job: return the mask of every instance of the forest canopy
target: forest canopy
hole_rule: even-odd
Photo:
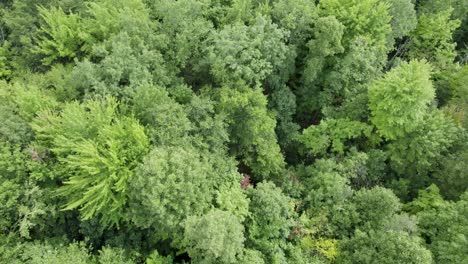
[[[468,0],[41,0],[7,0],[0,2],[0,263],[140,263],[155,264],[184,263],[248,264],[277,263],[353,263],[452,264],[468,263]]]

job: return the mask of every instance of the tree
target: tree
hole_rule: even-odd
[[[304,114],[316,110],[320,110],[321,104],[320,96],[318,94],[321,88],[320,83],[321,79],[318,80],[319,76],[324,73],[323,69],[327,67],[329,61],[336,55],[344,52],[344,48],[342,44],[342,40],[345,28],[344,25],[333,16],[319,17],[314,23],[313,39],[309,40],[306,45],[306,49],[308,53],[304,62],[303,76],[304,80],[304,87],[300,87],[297,92],[298,93],[299,113]],[[319,84],[315,84],[315,82],[319,82]]]
[[[45,26],[41,27],[38,32],[37,45],[38,45],[34,51],[43,56],[42,63],[45,65],[50,65],[54,62],[60,59],[65,60],[72,60],[76,57],[78,57],[80,52],[90,51],[89,36],[86,32],[79,16],[75,14],[66,14],[60,7],[56,8],[47,9],[43,7],[39,7],[40,16],[44,21]]]
[[[91,55],[91,59],[86,59],[77,63],[72,72],[73,79],[78,80],[73,83],[73,89],[77,91],[79,95],[90,98],[96,95],[105,96],[112,96],[125,99],[131,96],[139,87],[148,85],[163,86],[170,84],[174,79],[171,72],[166,68],[163,56],[155,46],[162,41],[156,40],[161,36],[154,34],[148,41],[139,34],[152,34],[148,28],[148,31],[139,33],[122,31],[100,44],[96,44],[93,49],[94,53]]]
[[[11,144],[0,139],[0,177],[1,181],[0,186],[0,234],[7,234],[11,232],[19,231],[20,235],[24,237],[29,237],[30,228],[34,225],[32,221],[46,213],[44,201],[41,196],[43,194],[33,179],[28,180],[29,176],[28,171],[31,166],[28,162],[31,158],[26,152],[22,152],[20,147]]]
[[[366,124],[356,121],[352,121],[345,119],[326,119],[316,126],[311,126],[303,131],[299,141],[305,145],[307,153],[311,155],[323,155],[329,152],[333,152],[339,154],[344,154],[346,141],[358,138],[364,135],[365,136],[369,137],[372,128]]]
[[[141,123],[147,127],[148,133],[155,144],[166,145],[171,145],[186,141],[190,131],[192,129],[192,125],[183,106],[177,103],[173,98],[169,97],[167,90],[161,87],[148,84],[136,87],[129,100],[130,106],[134,113]]]
[[[296,49],[297,55],[296,59],[303,59],[304,46],[309,38],[314,34],[313,31],[315,20],[318,19],[318,12],[317,7],[313,2],[306,0],[279,0],[272,3],[271,15],[273,22],[290,32],[288,40]]]
[[[247,26],[239,23],[225,26],[222,30],[218,31],[211,36],[206,44],[206,53],[207,59],[205,63],[209,65],[211,73],[217,83],[222,84],[229,84],[242,80],[248,85],[258,87],[266,80],[272,78],[278,78],[283,72],[287,73],[289,69],[285,67],[285,63],[290,55],[290,51],[284,42],[286,33],[280,29],[267,18],[259,16],[253,25]]]
[[[375,0],[355,1],[328,0],[319,2],[318,7],[319,18],[315,20],[314,37],[307,45],[309,52],[303,74],[303,83],[298,90],[300,120],[308,122],[303,117],[321,114],[327,117],[339,118],[349,118],[362,121],[366,116],[366,109],[362,107],[367,100],[366,96],[367,84],[378,76],[385,62],[388,48],[387,42],[391,33],[390,22],[386,4]]]
[[[268,105],[270,109],[276,113],[276,117],[277,123],[275,130],[278,137],[278,142],[284,151],[290,150],[294,147],[296,139],[299,134],[299,125],[295,123],[293,118],[296,113],[296,97],[289,87],[284,85],[279,88],[272,91],[268,98]]]
[[[462,143],[459,150],[453,151],[449,154],[443,155],[439,160],[437,164],[433,175],[436,183],[444,197],[451,200],[456,200],[467,190],[468,186],[468,175],[465,173],[466,169],[466,165],[468,161],[468,154],[467,145]],[[462,142],[466,136],[460,139]]]
[[[135,260],[127,256],[127,255],[124,249],[120,248],[103,247],[100,251],[99,249],[99,255],[97,259],[99,264],[130,264],[135,263]]]
[[[55,264],[71,262],[79,264],[85,264],[92,263],[89,254],[88,256],[88,251],[83,244],[76,243],[68,245],[56,245],[56,246],[45,244],[32,244],[25,244],[22,254],[20,255],[18,259],[24,262],[35,263],[50,263]]]
[[[167,39],[167,46],[165,49],[166,63],[177,68],[188,84],[196,85],[204,82],[203,78],[209,78],[206,74],[197,69],[197,64],[203,59],[206,39],[211,36],[214,29],[211,21],[207,18],[209,13],[207,2],[203,2],[190,0],[178,1],[168,1],[160,0],[156,1],[144,1],[148,7],[152,19],[160,21],[157,31],[161,31]]]
[[[468,21],[466,0],[13,0],[3,0],[0,5],[0,263],[143,263],[152,264],[187,263],[312,263],[468,263],[467,226],[468,100],[466,44]]]
[[[39,112],[46,110],[53,110],[58,106],[58,102],[54,96],[50,91],[43,89],[38,85],[34,83],[36,81],[33,76],[30,80],[26,80],[22,82],[19,81],[10,86],[6,86],[4,90],[6,99],[8,100],[10,104],[15,106],[17,115],[22,119],[28,122],[32,121],[34,117],[36,117]]]
[[[313,165],[302,168],[300,172],[304,186],[303,197],[301,200],[301,205],[304,212],[304,216],[310,223],[306,226],[310,225],[309,229],[313,230],[314,235],[321,237],[336,237],[347,236],[351,230],[356,220],[356,212],[353,204],[348,202],[352,197],[354,192],[350,185],[350,180],[354,175],[353,170],[354,165],[347,166],[342,163],[338,163],[333,159],[320,159],[315,161]]]
[[[6,8],[1,20],[5,27],[2,27],[2,35],[6,35],[11,46],[9,60],[10,67],[16,71],[23,71],[28,69],[35,70],[43,69],[41,61],[43,56],[35,51],[37,47],[36,39],[41,35],[40,28],[44,26],[39,9],[42,7],[48,9],[60,9],[66,12],[78,13],[83,10],[85,6],[84,2],[79,2],[67,0],[63,1],[51,0],[13,0],[10,7]],[[67,20],[66,23],[70,22],[62,16],[58,16],[56,20]],[[71,32],[61,31],[66,35]],[[70,43],[62,47],[73,45]]]
[[[425,248],[418,237],[409,236],[409,235],[403,232],[385,231],[372,231],[368,233],[357,231],[353,237],[347,240],[343,241],[341,248],[341,253],[337,259],[337,263],[377,263],[419,263],[432,263],[432,259],[430,251]]]
[[[294,213],[291,206],[291,199],[282,193],[280,189],[270,182],[262,182],[257,184],[256,188],[249,188],[247,195],[251,201],[249,207],[250,215],[246,220],[247,238],[246,245],[260,251],[265,255],[267,260],[271,260],[275,258],[275,254],[284,254],[282,247],[285,239],[289,236],[294,223],[292,218]]]
[[[374,0],[357,1],[359,0],[346,1],[344,0],[326,0],[320,2],[319,6],[320,10],[320,13],[326,16],[334,15],[341,22],[342,22],[346,29],[343,39],[343,43],[345,47],[349,46],[356,36],[367,36],[371,39],[371,44],[376,46],[382,49],[386,49],[386,44],[388,36],[392,30],[389,23],[391,18],[388,13],[388,4]]]
[[[352,201],[355,204],[358,215],[357,228],[363,230],[376,230],[383,227],[392,220],[401,207],[399,200],[391,190],[380,187],[375,187],[371,189],[361,189],[354,194]]]
[[[243,244],[244,240],[244,228],[237,218],[229,212],[214,209],[202,216],[190,216],[185,222],[184,241],[185,241],[188,253],[192,260],[198,263],[237,263],[242,256],[244,248]]]
[[[11,74],[12,72],[10,68],[11,68],[8,58],[11,57],[10,50],[11,43],[10,45],[9,42],[4,41],[0,46],[0,78],[8,78]]]
[[[239,263],[246,264],[263,264],[265,263],[263,254],[257,250],[247,249],[244,251],[244,255],[243,257],[240,261]]]
[[[18,111],[18,106],[13,103],[6,98],[2,95],[0,95],[0,121],[2,125],[0,128],[0,138],[6,141],[10,142],[14,144],[22,144],[28,142],[32,139],[32,130],[29,125],[28,122],[19,116]],[[2,88],[1,93],[5,92]]]
[[[408,53],[409,58],[416,59],[426,59],[438,68],[444,68],[451,64],[454,60],[456,55],[455,48],[456,44],[453,42],[452,37],[454,30],[460,26],[460,20],[450,20],[453,9],[449,8],[450,9],[433,14],[423,14],[419,17],[417,26],[412,33],[412,45]]]
[[[396,39],[406,36],[415,28],[417,24],[417,20],[415,8],[413,1],[409,0],[388,0],[386,1],[389,5],[389,15],[392,17],[390,22],[392,29],[392,38]]]
[[[192,124],[189,134],[194,137],[194,144],[198,146],[202,149],[206,149],[212,152],[227,152],[227,144],[229,140],[228,126],[225,115],[216,113],[216,102],[203,95],[201,96],[195,96],[191,97],[190,103],[186,106],[187,116]],[[181,122],[179,118],[176,125],[180,126]]]
[[[227,187],[223,187],[218,190],[216,198],[216,203],[219,208],[228,212],[239,219],[240,222],[243,223],[245,219],[249,214],[249,205],[250,201],[247,197],[244,191],[238,186],[232,186],[231,188]]]
[[[118,110],[118,102],[113,97],[102,100],[89,101],[83,104],[75,102],[66,104],[60,113],[45,111],[33,120],[32,126],[35,132],[39,143],[54,154],[61,167],[60,179],[64,185],[59,190],[59,194],[66,198],[65,210],[79,209],[84,220],[97,216],[101,216],[104,225],[113,224],[118,224],[122,219],[127,201],[128,189],[128,184],[134,176],[134,170],[142,157],[147,151],[149,142],[141,125],[133,118],[122,115]]]
[[[435,93],[430,80],[430,65],[423,61],[412,61],[408,63],[403,63],[398,67],[390,71],[383,77],[373,82],[369,89],[369,106],[372,115],[371,120],[373,124],[377,127],[378,133],[388,139],[395,139],[406,135],[416,130],[421,125],[428,110],[429,103],[434,99]]]
[[[416,214],[419,220],[418,224],[421,235],[425,240],[428,247],[434,255],[434,260],[439,263],[459,263],[467,260],[467,242],[465,236],[467,232],[467,219],[468,214],[467,207],[467,193],[462,194],[458,202],[445,201],[440,195],[438,189],[434,184],[426,189],[419,192],[419,197],[406,206],[406,210]]]
[[[452,145],[457,142],[461,135],[460,130],[452,121],[441,112],[436,111],[429,114],[423,119],[422,124],[411,133],[393,142],[388,145],[388,151],[391,161],[391,165],[398,173],[405,173],[409,176],[419,175],[423,175],[432,169],[432,162],[442,157],[444,153],[447,153]]]
[[[153,149],[139,167],[135,177],[130,184],[130,204],[128,216],[136,226],[147,228],[151,227],[155,228],[154,235],[156,239],[161,240],[170,239],[175,247],[180,248],[184,236],[182,223],[189,217],[207,213],[213,204],[217,190],[221,184],[238,183],[240,180],[240,176],[233,167],[225,167],[219,170],[220,164],[212,164],[213,157],[206,156],[189,146],[165,147],[161,146]]]
[[[257,179],[271,179],[280,176],[284,167],[285,163],[278,144],[275,132],[276,122],[267,109],[267,99],[262,93],[261,88],[250,88],[242,85],[233,88],[225,87],[219,90],[217,111],[226,115],[230,137],[231,150],[235,156],[240,157],[241,161],[250,168]]]
[[[58,60],[66,60],[70,61],[76,58],[81,58],[91,54],[94,45],[100,42],[107,40],[121,31],[127,31],[130,29],[136,34],[140,33],[140,30],[150,30],[151,24],[146,10],[141,0],[134,0],[123,2],[111,0],[100,0],[86,5],[87,9],[82,16],[70,12],[66,14],[60,7],[47,9],[43,7],[39,9],[40,15],[44,23],[38,31],[36,40],[37,45],[34,51],[44,57],[42,61],[44,65],[49,65]],[[138,31],[134,30],[139,27]]]

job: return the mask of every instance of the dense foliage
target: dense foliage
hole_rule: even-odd
[[[468,263],[468,4],[465,0],[29,0],[8,0],[0,2],[0,263],[239,263],[244,264],[283,263],[432,263],[451,264]]]

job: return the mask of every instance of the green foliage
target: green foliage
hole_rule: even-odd
[[[251,201],[249,205],[250,216],[246,219],[247,235],[247,244],[265,254],[269,259],[274,258],[275,251],[281,252],[281,241],[289,236],[294,223],[292,218],[294,214],[290,198],[283,194],[280,189],[270,182],[262,182],[257,184],[256,188],[252,188],[248,189],[248,196]]]
[[[33,81],[29,81],[23,83],[17,82],[9,88],[11,101],[18,107],[18,115],[25,120],[29,122],[40,112],[46,110],[51,110],[57,107],[58,104],[55,98],[47,91],[42,90],[36,85],[31,82]]]
[[[277,123],[275,131],[278,137],[278,142],[283,149],[290,149],[294,144],[296,140],[298,135],[299,125],[294,122],[293,117],[296,111],[296,97],[289,87],[284,85],[279,88],[272,91],[269,97],[269,108],[276,112],[276,117]]]
[[[232,25],[228,25],[218,32],[214,33],[207,43],[207,62],[210,67],[214,79],[219,83],[231,83],[242,80],[248,85],[259,86],[268,78],[274,78],[272,74],[278,75],[283,69],[286,60],[289,55],[289,51],[284,43],[285,33],[269,20],[260,15],[252,26],[247,26],[237,23]]]
[[[243,253],[244,245],[243,247],[244,237],[243,232],[244,228],[240,222],[231,213],[215,209],[200,217],[192,216],[187,219],[185,223],[184,239],[187,246],[187,250],[190,257],[197,263],[237,263],[239,258]]]
[[[422,123],[428,109],[428,105],[434,97],[434,90],[430,78],[430,65],[422,61],[413,61],[409,63],[403,63],[398,67],[390,71],[383,77],[375,81],[369,88],[369,107],[372,113],[371,121],[377,128],[379,133],[387,139],[395,139],[406,135],[416,130]]]
[[[40,29],[44,20],[41,17],[39,10],[42,7],[50,10],[59,8],[63,10],[77,13],[84,8],[84,1],[77,2],[70,0],[59,1],[57,0],[13,0],[10,6],[2,11],[2,27],[1,31],[2,35],[2,40],[6,36],[11,47],[9,51],[9,62],[10,68],[15,70],[15,76],[23,76],[18,72],[28,69],[32,69],[37,70],[41,68],[41,63],[42,55],[36,52],[37,46],[36,40],[40,37]],[[65,33],[64,36],[69,36],[69,34],[57,28],[57,32]],[[73,47],[73,43],[67,43]],[[66,20],[61,17],[61,19]]]
[[[468,128],[468,64],[460,67],[455,67],[446,71],[446,80],[442,80],[447,83],[443,90],[439,87],[439,93],[443,93],[448,95],[449,97],[447,104],[441,109],[455,120],[458,125],[464,127],[466,131]]]
[[[178,143],[188,136],[189,130],[193,127],[182,106],[169,97],[168,92],[164,89],[160,87],[156,87],[149,85],[144,85],[136,89],[131,98],[132,109],[136,116],[143,124],[147,126],[147,130],[155,143],[164,145]]]
[[[26,120],[25,120],[18,115],[18,106],[11,102],[9,94],[5,96],[2,94],[6,91],[2,88],[5,88],[4,84],[0,83],[2,85],[0,97],[0,123],[2,123],[2,126],[0,126],[0,138],[3,140],[8,141],[15,144],[20,144],[28,142],[32,139],[32,130]]]
[[[65,185],[59,189],[59,194],[68,199],[63,210],[71,210],[78,207],[84,220],[101,214],[103,224],[118,224],[122,219],[128,193],[128,184],[134,175],[134,170],[142,157],[148,149],[148,140],[143,129],[135,119],[124,116],[118,112],[118,103],[113,97],[102,100],[89,101],[83,104],[71,103],[65,105],[63,110],[59,114],[48,111],[41,113],[33,122],[33,127],[41,144],[48,148],[55,155],[63,170],[60,179]]]
[[[96,261],[100,264],[130,264],[135,263],[134,261],[127,257],[125,252],[123,249],[117,248],[116,248],[105,247],[100,250],[99,251],[98,261]]]
[[[57,8],[47,9],[43,7],[39,7],[40,17],[44,20],[45,26],[38,31],[37,48],[35,51],[45,57],[41,61],[45,65],[50,65],[55,61],[61,59],[66,59],[70,60],[78,56],[78,53],[89,50],[88,37],[85,31],[78,15],[72,13],[67,15],[60,7]]]
[[[305,146],[309,154],[314,155],[323,155],[329,152],[328,150],[331,146],[331,152],[339,154],[344,154],[345,148],[345,141],[358,138],[363,135],[369,137],[372,128],[366,124],[356,121],[352,121],[344,119],[324,119],[319,125],[310,127],[304,130],[302,135],[299,139]]]
[[[164,60],[161,54],[154,46],[161,42],[158,39],[160,35],[153,35],[148,41],[138,34],[122,31],[103,43],[95,46],[93,50],[96,62],[85,60],[77,64],[72,73],[74,79],[78,80],[73,87],[79,94],[83,94],[91,98],[95,95],[110,95],[121,98],[130,97],[140,86],[153,85],[162,85],[170,83],[168,70],[163,66]]]
[[[87,3],[87,12],[89,16],[83,23],[85,24],[95,43],[111,38],[112,35],[120,33],[122,31],[131,32],[137,35],[143,34],[152,28],[147,9],[141,0],[117,1],[119,0],[100,0]]]
[[[315,4],[308,0],[280,0],[276,1],[273,1],[272,5],[271,16],[274,22],[290,32],[289,39],[290,43],[297,47],[297,52],[303,52],[302,49],[308,39],[313,33],[313,26],[318,15],[317,12],[317,8]],[[302,58],[299,55],[298,58]]]
[[[156,251],[154,251],[146,260],[145,264],[172,264],[173,262],[172,258],[169,256],[166,257],[160,256],[158,252]]]
[[[12,73],[10,67],[8,58],[11,56],[10,51],[10,45],[12,45],[7,42],[3,42],[0,46],[0,78],[8,78],[11,74]]]
[[[378,76],[385,62],[385,54],[388,49],[387,43],[391,33],[390,22],[386,3],[374,0],[356,1],[327,0],[319,2],[319,18],[315,20],[314,36],[307,45],[308,51],[306,63],[302,74],[304,83],[299,89],[299,105],[298,109],[302,116],[321,113],[326,117],[339,118],[348,118],[358,120],[365,120],[367,115],[367,109],[363,107],[367,102],[367,84]]]
[[[239,263],[246,264],[263,264],[265,263],[262,253],[256,250],[248,249],[247,248],[244,252],[244,256],[243,257],[240,261]]]
[[[135,0],[125,2],[110,0],[104,0],[88,3],[86,12],[84,12],[87,16],[75,14],[71,12],[66,14],[61,7],[47,9],[39,6],[38,10],[43,21],[43,25],[38,31],[36,40],[38,45],[34,51],[44,57],[42,61],[44,65],[49,65],[58,60],[71,60],[85,56],[91,53],[94,44],[104,41],[121,30],[126,30],[135,27],[142,27],[138,30],[148,29],[149,20],[148,15],[141,1]]]
[[[419,192],[418,198],[405,205],[404,209],[418,217],[418,226],[421,234],[425,239],[427,246],[433,254],[436,262],[451,263],[458,263],[466,261],[466,247],[468,244],[465,237],[467,230],[467,193],[462,194],[458,202],[453,202],[445,201],[439,193],[439,189],[434,184]]]
[[[385,1],[389,4],[389,8],[388,12],[391,17],[392,37],[395,38],[401,38],[408,35],[412,30],[416,27],[417,23],[416,11],[415,10],[414,1],[410,0],[389,0]]]
[[[390,158],[392,167],[399,173],[405,173],[410,176],[415,174],[416,172],[422,174],[430,170],[434,160],[439,158],[448,151],[452,144],[458,140],[460,131],[458,127],[448,118],[441,112],[437,111],[429,114],[426,118],[422,120],[423,123],[413,132],[388,145],[388,151]]]
[[[40,264],[44,263],[59,264],[68,263],[87,264],[92,263],[88,251],[83,244],[74,243],[69,245],[54,245],[34,243],[28,243],[22,245],[21,252],[16,260],[19,263],[29,263]]]
[[[301,243],[301,247],[302,247],[304,251],[312,253],[313,252],[317,252],[321,255],[323,255],[326,259],[330,261],[334,261],[339,254],[338,243],[338,241],[334,239],[328,239],[324,238],[314,239],[309,236],[307,236],[302,239]]]
[[[357,231],[355,235],[350,239],[344,241],[341,247],[341,253],[338,258],[336,263],[402,263],[428,263],[426,264],[432,263],[431,253],[422,245],[419,238],[410,236],[407,234],[402,232],[386,231],[372,231],[369,233],[365,233]]]
[[[267,99],[259,88],[249,88],[241,85],[238,89],[229,89],[226,87],[220,90],[218,111],[227,115],[227,121],[229,128],[232,150],[236,156],[239,156],[244,163],[250,167],[255,176],[259,179],[270,179],[280,174],[284,168],[285,163],[278,144],[275,132],[275,120],[270,114],[267,109]]]
[[[322,159],[315,162],[313,167],[306,168],[307,177],[305,181],[309,195],[305,200],[310,202],[312,207],[317,209],[342,203],[352,194],[350,187],[348,186],[349,180],[341,175],[337,169],[337,164],[331,160]]]
[[[467,62],[468,1],[462,0],[205,0],[8,0],[0,2],[0,263],[246,263],[467,263],[467,179],[468,95]]]
[[[347,202],[353,195],[353,191],[350,185],[350,178],[354,177],[354,173],[351,172],[353,166],[348,166],[344,164],[337,164],[337,162],[331,159],[319,159],[311,166],[306,167],[301,174],[304,182],[304,196],[302,200],[302,205],[306,210],[304,216],[310,223],[306,225],[312,234],[316,234],[320,236],[331,236],[332,234],[337,237],[348,235],[356,218],[356,214],[354,206]]]
[[[460,147],[463,149],[453,152],[440,158],[439,165],[435,170],[434,175],[435,180],[440,189],[442,194],[447,198],[452,200],[456,200],[461,194],[467,190],[468,186],[468,174],[466,173],[466,169],[468,162],[468,152],[466,144],[464,144]]]
[[[202,149],[207,149],[212,152],[222,152],[226,150],[226,144],[229,140],[228,126],[225,121],[226,117],[224,115],[216,113],[216,102],[204,96],[193,96],[190,101],[190,103],[187,107],[187,116],[192,124],[192,126],[189,134],[194,137],[194,143]],[[182,119],[177,120],[177,126],[182,126]]]
[[[361,230],[375,230],[385,226],[400,209],[401,206],[399,200],[391,190],[380,187],[376,187],[372,189],[361,189],[355,193],[352,199],[356,207],[356,210],[359,215],[357,225]]]
[[[452,9],[447,9],[447,10],[432,14],[423,14],[419,17],[417,26],[412,33],[412,45],[408,53],[409,58],[425,59],[432,63],[439,68],[444,68],[451,64],[454,60],[456,55],[455,48],[456,44],[452,40],[453,31],[460,25],[460,20],[450,20]]]
[[[34,148],[23,150],[18,146],[0,140],[0,234],[14,233],[24,238],[31,238],[31,233],[37,232],[44,229],[47,219],[47,214],[52,214],[56,213],[53,204],[48,204],[52,199],[46,196],[51,194],[46,190],[40,188],[34,178],[29,174],[31,170],[35,170],[35,165],[44,158],[44,153],[38,153]]]
[[[418,192],[418,198],[409,203],[404,206],[405,211],[413,214],[417,214],[419,212],[427,210],[434,208],[438,208],[444,205],[445,202],[439,192],[439,188],[433,184],[432,185]]]
[[[249,214],[249,206],[250,200],[246,196],[246,194],[237,186],[230,188],[224,188],[220,189],[217,193],[216,202],[217,206],[221,209],[229,212],[240,220],[242,223]]]
[[[369,83],[379,76],[385,62],[384,52],[380,51],[378,47],[372,44],[368,38],[362,37],[356,37],[350,45],[348,52],[342,57],[338,61],[330,72],[324,77],[323,82],[324,89],[319,98],[322,108],[322,112],[324,116],[335,118],[349,118],[355,120],[367,120],[369,114],[368,109],[364,106],[368,104],[367,91]]]
[[[25,154],[21,152],[19,148],[13,146],[4,141],[0,141],[0,180],[1,178],[0,188],[1,192],[0,197],[0,232],[7,233],[8,229],[15,224],[15,219],[18,218],[20,204],[19,202],[24,193],[22,189],[22,185],[27,177],[27,168],[25,161],[27,158]]]
[[[423,193],[418,198],[418,202],[427,205],[424,209],[417,214],[419,221],[419,228],[422,235],[426,240],[427,246],[434,255],[434,260],[438,263],[462,263],[467,261],[467,249],[468,243],[466,238],[468,222],[467,220],[468,212],[467,208],[468,196],[466,191],[461,197],[459,201],[455,203],[443,201],[440,196],[436,204],[432,201],[427,202],[427,194]]]
[[[344,46],[348,46],[356,36],[363,36],[367,37],[371,40],[371,44],[377,46],[382,49],[385,49],[387,38],[391,31],[391,28],[389,23],[391,18],[388,13],[388,5],[383,2],[375,0],[366,0],[362,1],[356,0],[327,0],[323,1],[320,1],[319,7],[322,14],[328,16],[332,15],[336,17],[338,21],[342,22],[346,29],[343,38],[343,42]]]
[[[341,43],[345,29],[344,25],[333,16],[319,17],[314,25],[314,34],[315,38],[311,40],[306,44],[309,51],[307,64],[305,69],[306,77],[306,82],[311,82],[316,79],[318,74],[325,65],[325,60],[323,59],[327,56],[332,56],[343,52],[344,48]]]
[[[155,238],[163,240],[173,238],[175,246],[179,246],[183,237],[183,228],[182,224],[190,215],[200,215],[206,213],[211,207],[214,200],[218,183],[237,182],[241,178],[232,167],[228,167],[223,171],[218,171],[213,163],[211,164],[212,157],[203,155],[190,147],[176,146],[178,147],[155,147],[150,153],[138,170],[137,175],[131,183],[129,216],[136,225],[142,227],[152,227],[156,228]]]
[[[189,83],[193,80],[198,80],[202,81],[197,70],[192,68],[196,64],[202,59],[203,53],[205,48],[204,41],[209,36],[213,29],[212,23],[206,18],[208,11],[206,7],[208,1],[194,1],[190,0],[174,1],[156,0],[158,1],[146,1],[150,9],[150,15],[161,21],[160,29],[168,39],[168,49],[166,53],[168,63],[172,64],[178,68]]]

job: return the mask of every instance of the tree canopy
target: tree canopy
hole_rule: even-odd
[[[468,263],[468,192],[468,1],[462,0],[34,0],[6,0],[0,2],[0,263],[81,263],[104,264],[237,263],[241,264],[290,263],[412,263],[425,264]]]

